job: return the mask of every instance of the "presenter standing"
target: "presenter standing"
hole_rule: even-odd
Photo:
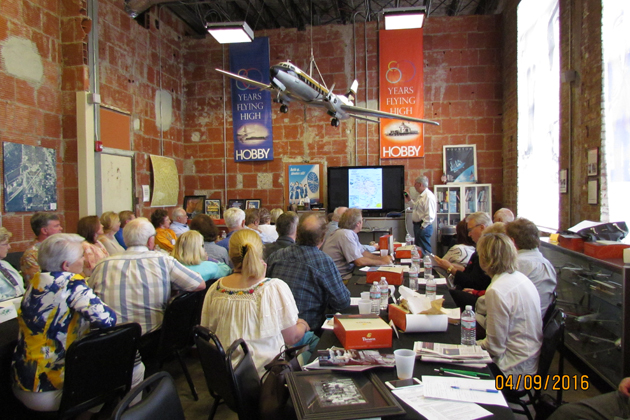
[[[425,176],[420,176],[415,180],[414,187],[419,194],[415,200],[411,200],[408,193],[405,194],[405,198],[408,203],[411,203],[413,224],[415,240],[415,244],[423,250],[423,253],[432,252],[431,239],[433,232],[433,223],[436,217],[437,204],[435,196],[428,188],[429,179]]]

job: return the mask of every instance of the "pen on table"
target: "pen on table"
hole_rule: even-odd
[[[457,386],[451,386],[452,389],[464,390],[471,391],[476,391],[490,393],[498,393],[499,391],[495,389],[481,389],[469,388],[465,388]]]
[[[471,376],[463,374],[452,372],[446,371],[442,369],[434,369],[434,370],[444,374],[455,376],[477,380],[481,378],[479,378],[475,376]]]
[[[455,373],[473,376],[480,377],[485,377],[490,378],[491,376],[490,374],[478,372],[462,370],[450,369],[444,368],[440,368],[440,371],[444,372]]]

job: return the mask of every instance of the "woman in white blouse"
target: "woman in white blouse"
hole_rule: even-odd
[[[121,226],[120,218],[118,214],[110,211],[101,214],[100,221],[103,226],[103,234],[99,236],[98,240],[104,245],[110,256],[111,256],[123,253],[126,250],[120,245],[115,237],[116,233],[120,230]]]
[[[229,347],[237,338],[243,338],[248,346],[260,376],[265,372],[264,366],[272,360],[282,349],[285,344],[289,346],[298,343],[310,329],[308,322],[298,318],[298,310],[292,292],[286,283],[279,279],[265,277],[266,265],[262,259],[262,243],[258,234],[254,230],[242,229],[237,231],[231,236],[229,244],[229,255],[234,265],[234,273],[220,279],[208,290],[204,302],[201,320],[201,325],[215,332],[225,348]]]
[[[6,258],[11,247],[9,241],[12,235],[5,227],[0,227],[0,301],[11,299],[20,296],[24,295],[24,282],[22,277],[12,265],[4,260]]]
[[[471,257],[475,251],[474,241],[469,237],[466,220],[464,219],[457,224],[456,229],[456,235],[457,243],[450,248],[442,258],[452,264],[458,264],[464,267],[467,265]]]
[[[484,233],[477,243],[481,268],[492,278],[491,283],[486,292],[485,299],[487,309],[486,328],[486,338],[476,343],[489,352],[494,362],[504,375],[534,375],[537,371],[542,342],[542,322],[540,314],[540,299],[536,287],[526,276],[517,271],[517,252],[511,239],[503,233]],[[514,383],[524,383],[515,377]]]

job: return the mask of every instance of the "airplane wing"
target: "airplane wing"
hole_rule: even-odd
[[[215,70],[229,77],[240,81],[257,87],[261,89],[272,91],[276,90],[273,85],[270,84],[268,85],[236,74],[219,69],[215,67]]]
[[[348,113],[374,117],[379,118],[383,118],[396,119],[435,125],[440,125],[439,123],[434,121],[405,116],[395,114],[382,111],[353,106],[345,105],[341,104],[341,109],[348,112]]]
[[[374,123],[378,123],[381,121],[372,119],[356,114],[348,114],[353,118],[362,120]]]

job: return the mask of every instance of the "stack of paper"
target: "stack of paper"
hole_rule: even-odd
[[[422,361],[428,362],[447,363],[454,363],[472,367],[482,367],[493,362],[488,352],[484,350],[479,346],[471,346],[450,344],[438,343],[431,343],[418,341],[414,343],[414,351],[422,357]]]

